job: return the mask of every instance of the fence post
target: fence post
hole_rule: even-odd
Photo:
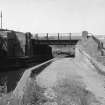
[[[58,34],[58,41],[59,39],[59,32]]]
[[[71,39],[71,33],[69,33],[70,41]]]
[[[38,32],[36,35],[38,41]]]
[[[32,48],[31,44],[31,40],[32,34],[28,32],[24,35],[26,36],[26,40],[25,51],[25,55],[30,57],[31,55],[31,51],[32,50],[31,46]]]
[[[47,41],[48,39],[48,32],[46,35]]]

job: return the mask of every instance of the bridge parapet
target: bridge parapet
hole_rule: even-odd
[[[82,34],[80,33],[38,33],[34,35],[33,39],[38,40],[80,40],[82,38]]]
[[[35,45],[74,45],[79,41],[77,40],[39,40],[31,39],[32,44]]]

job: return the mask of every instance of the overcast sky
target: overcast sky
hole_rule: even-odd
[[[37,32],[80,32],[84,30],[97,34],[105,34],[105,0],[0,0],[0,10],[2,10],[3,14],[3,27],[5,28],[12,29],[20,31],[36,33]]]

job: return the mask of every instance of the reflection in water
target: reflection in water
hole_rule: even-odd
[[[19,81],[23,74],[26,69],[30,67],[22,67],[24,68],[20,67],[22,68],[10,68],[2,69],[2,72],[0,72],[0,85],[4,85],[5,81],[7,85],[7,92],[9,92],[13,90],[16,86],[18,81]],[[33,65],[35,65],[33,66],[37,65],[41,63],[34,63]],[[32,65],[31,64],[31,66],[32,66]]]
[[[7,84],[7,91],[9,92],[14,89],[17,83],[21,77],[23,73],[25,70],[26,69],[20,69],[18,70],[17,70],[12,71],[14,70],[10,71],[1,72],[0,75],[0,81],[1,85],[4,85],[5,81]]]

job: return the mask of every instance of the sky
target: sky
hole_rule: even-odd
[[[12,29],[18,31],[36,33],[47,33],[45,32],[51,33],[55,33],[59,32],[68,33],[70,32],[75,33],[81,32],[85,30],[86,30],[91,33],[98,34],[105,34],[105,0],[0,0],[0,10],[2,10],[3,14],[3,28]]]

